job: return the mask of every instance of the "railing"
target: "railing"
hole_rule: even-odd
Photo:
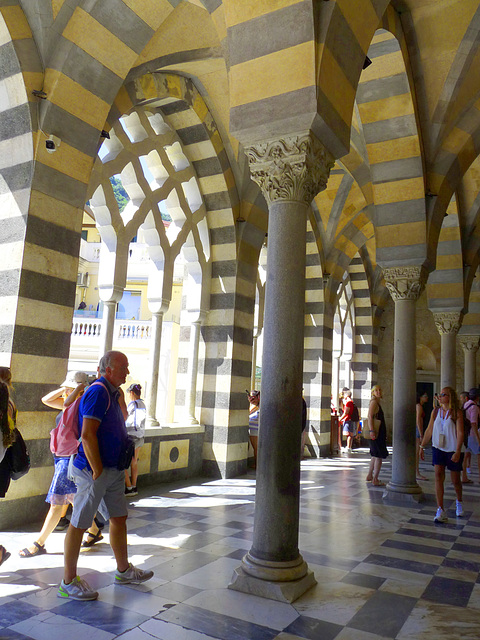
[[[80,337],[97,338],[100,336],[102,325],[102,320],[92,320],[86,319],[78,320],[74,319],[72,326],[72,336]]]
[[[119,320],[115,321],[114,337],[119,340],[146,340],[150,339],[152,332],[151,321],[130,321]],[[102,328],[102,319],[86,319],[74,318],[72,326],[72,336],[82,340],[89,339],[97,339],[100,337]]]
[[[117,321],[118,328],[117,339],[145,340],[150,338],[152,333],[151,321]],[[117,325],[115,329],[117,329]]]

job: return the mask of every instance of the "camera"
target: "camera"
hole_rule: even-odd
[[[46,150],[50,153],[54,153],[56,150],[59,145],[60,147],[61,140],[56,136],[52,134],[48,138],[45,142]]]

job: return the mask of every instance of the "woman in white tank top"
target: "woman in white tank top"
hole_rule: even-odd
[[[463,414],[460,408],[455,390],[450,387],[445,387],[439,396],[440,407],[433,410],[430,419],[429,424],[424,434],[420,447],[420,457],[424,460],[424,446],[432,439],[432,464],[435,470],[435,486],[437,502],[437,510],[434,521],[444,523],[449,519],[445,513],[443,500],[444,494],[445,468],[449,468],[456,495],[456,517],[463,517],[461,474],[464,448],[463,441],[464,437]]]

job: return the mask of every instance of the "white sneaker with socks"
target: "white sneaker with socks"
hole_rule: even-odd
[[[434,520],[436,522],[444,523],[448,522],[448,518],[444,510],[440,507],[438,507]]]

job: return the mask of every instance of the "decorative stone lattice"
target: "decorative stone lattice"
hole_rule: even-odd
[[[303,202],[309,205],[317,194],[326,188],[330,171],[334,164],[334,159],[317,138],[310,134],[303,134],[259,143],[246,148],[246,153],[249,161],[251,177],[259,186],[269,205],[276,201],[296,201]]]

